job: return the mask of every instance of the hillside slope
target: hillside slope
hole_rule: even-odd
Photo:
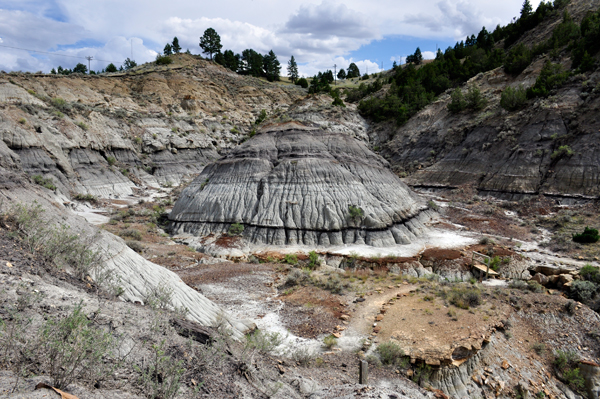
[[[477,87],[487,101],[487,106],[479,111],[466,110],[455,114],[448,111],[452,89],[448,90],[414,116],[405,124],[399,127],[390,121],[376,124],[368,134],[377,142],[389,140],[381,152],[390,162],[394,170],[411,185],[418,186],[451,188],[466,184],[474,185],[478,190],[507,198],[528,194],[591,198],[599,195],[600,162],[598,157],[600,122],[600,69],[571,75],[562,87],[552,90],[549,96],[529,99],[523,109],[509,112],[500,106],[501,93],[509,86],[516,87],[522,85],[526,88],[534,85],[546,61],[561,65],[564,70],[569,70],[572,62],[570,47],[564,46],[557,51],[539,55],[519,76],[512,76],[499,68],[475,76],[462,86],[463,93],[470,87]],[[563,17],[558,14],[525,33],[517,43],[533,46],[549,39],[553,31],[561,22]],[[575,21],[580,21],[587,12],[598,10],[600,2],[573,1],[567,8]]]

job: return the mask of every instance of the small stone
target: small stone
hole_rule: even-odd
[[[380,315],[377,315],[376,320],[377,321],[381,321],[385,318],[384,317],[381,313]]]
[[[343,320],[348,320],[351,318],[349,317],[351,316],[347,315],[344,314],[340,316],[340,319]]]
[[[411,369],[409,369],[408,371],[407,369],[406,376],[409,378],[413,377],[414,373],[415,372]]]
[[[332,337],[333,336],[336,338],[340,338],[341,336],[341,334],[337,333],[333,332],[335,333],[332,333]]]
[[[509,368],[510,366],[510,364],[505,360],[504,360],[501,365],[501,367],[505,370]]]

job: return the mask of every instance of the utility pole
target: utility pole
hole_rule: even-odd
[[[93,58],[93,56],[87,56],[85,57],[88,61],[88,75],[91,71],[91,61]]]
[[[336,69],[337,65],[338,64],[334,64],[334,85],[336,85],[337,73]]]

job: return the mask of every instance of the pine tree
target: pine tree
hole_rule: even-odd
[[[128,57],[124,62],[123,64],[126,70],[129,70],[136,66],[137,66],[137,64],[134,60],[130,60]]]
[[[359,69],[355,63],[351,63],[348,68],[347,73],[347,78],[355,78],[360,77],[360,73]]]
[[[51,74],[56,75],[57,73],[55,69],[53,67],[52,70],[50,72]]]
[[[292,55],[290,60],[289,60],[287,69],[290,80],[295,84],[297,79],[299,78],[298,68],[297,64],[293,55]]]
[[[532,6],[529,0],[525,0],[522,6],[521,13],[521,18],[525,19],[525,18],[529,17],[532,13]]]
[[[341,69],[340,70],[337,75],[338,79],[344,80],[345,78],[346,80],[346,73],[344,69],[343,68]]]
[[[79,62],[73,70],[73,73],[81,73],[85,74],[87,71],[87,66],[84,64],[80,63]]]
[[[105,72],[117,72],[118,70],[114,64],[112,63],[111,63],[106,67]]]
[[[167,43],[165,47],[164,48],[163,53],[166,57],[167,56],[172,54],[172,48],[171,44]]]
[[[199,46],[202,48],[203,52],[209,54],[211,61],[213,58],[213,54],[219,53],[222,47],[220,41],[220,37],[216,31],[212,28],[207,28],[204,33],[200,40]]]
[[[268,81],[273,82],[271,81],[276,81],[280,80],[280,75],[281,65],[272,49],[267,55],[263,57],[263,67],[265,75]]]
[[[179,54],[181,52],[181,48],[179,44],[178,38],[176,37],[175,36],[172,42],[172,50],[175,54]]]

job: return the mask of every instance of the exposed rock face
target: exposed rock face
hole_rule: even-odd
[[[165,68],[149,63],[126,73],[97,76],[75,74],[68,76],[20,74],[0,74],[0,166],[25,170],[29,176],[40,175],[53,180],[59,192],[65,197],[78,193],[92,194],[101,197],[129,195],[136,186],[176,185],[189,176],[195,176],[208,164],[219,158],[219,152],[235,147],[253,127],[256,118],[263,108],[270,114],[276,110],[285,110],[292,103],[306,94],[297,86],[280,87],[255,78],[240,76],[215,64],[186,55],[177,55],[173,65]]]
[[[293,122],[266,129],[235,149],[231,154],[210,165],[183,191],[170,216],[175,232],[202,235],[227,232],[233,222],[245,225],[243,235],[252,242],[280,245],[291,244],[322,245],[356,243],[378,246],[408,243],[423,230],[422,219],[427,218],[426,206],[387,167],[387,162],[369,150],[364,143],[344,134],[331,132]],[[363,217],[351,217],[349,207],[360,207],[363,211]]]
[[[446,108],[450,97],[446,94],[416,115],[405,125],[393,133],[394,137],[387,146],[385,155],[391,162],[395,171],[410,174],[407,183],[418,186],[453,187],[471,183],[483,192],[508,193],[508,198],[516,194],[537,194],[594,197],[599,195],[600,164],[597,156],[599,149],[596,136],[600,127],[597,111],[600,105],[600,92],[593,91],[595,84],[587,88],[576,77],[555,96],[535,100],[527,109],[517,112],[506,112],[499,105],[501,91],[508,85],[523,84],[527,86],[533,83],[545,60],[541,59],[533,64],[516,80],[506,75],[500,68],[475,77],[467,84],[478,86],[488,100],[488,108],[476,113],[468,112],[452,115]],[[570,151],[559,149],[567,145]]]

